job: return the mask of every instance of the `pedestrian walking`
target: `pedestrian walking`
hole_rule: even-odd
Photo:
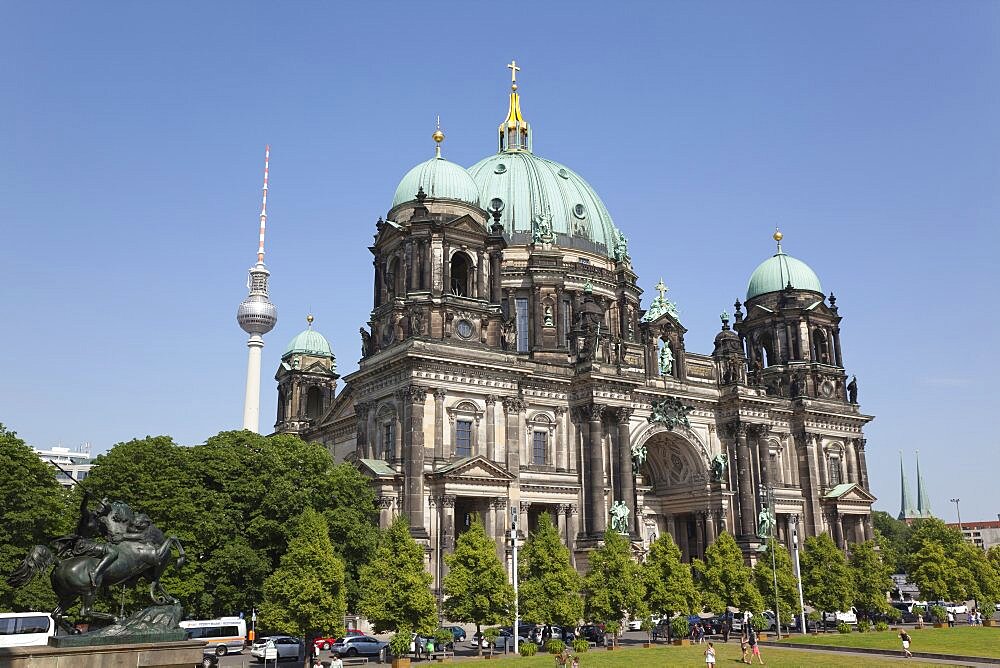
[[[756,631],[751,627],[748,634],[748,641],[751,651],[751,656],[748,662],[752,665],[753,657],[757,657],[760,665],[764,665],[760,651],[760,647],[757,636]]]
[[[328,668],[344,668],[344,665],[339,653],[334,653],[331,661]]]
[[[728,643],[729,638],[730,634],[730,622],[726,619],[722,624],[722,635],[724,643]]]
[[[705,661],[707,668],[715,668],[716,663],[716,659],[715,650],[712,642],[709,642],[707,647],[704,653],[705,657]]]
[[[949,629],[955,627],[955,616],[953,612],[949,610],[947,613],[947,621]]]
[[[904,653],[907,658],[911,658],[912,654],[910,648],[911,639],[909,635],[905,630],[901,630],[898,636],[901,640]]]
[[[750,661],[748,657],[749,645],[746,628],[745,626],[741,634],[740,646],[742,654],[742,658],[741,661],[746,664],[750,664]]]

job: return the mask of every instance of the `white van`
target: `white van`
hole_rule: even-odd
[[[20,613],[0,613],[0,647],[39,646],[45,646],[48,642],[48,638],[56,635],[56,626],[51,614],[40,612],[22,612]]]
[[[189,638],[195,640],[204,640],[209,642],[204,649],[204,653],[213,653],[218,656],[225,656],[228,652],[241,653],[245,643],[247,630],[245,620],[239,617],[223,617],[219,619],[207,620],[186,620],[179,623],[180,627],[185,629]]]

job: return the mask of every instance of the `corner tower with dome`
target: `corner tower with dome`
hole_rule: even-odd
[[[597,193],[575,170],[539,155],[513,76],[507,114],[498,129],[498,150],[467,170],[447,160],[440,128],[433,134],[434,154],[402,177],[386,215],[376,223],[372,309],[361,330],[361,360],[329,407],[292,427],[280,407],[277,427],[326,444],[336,457],[352,461],[373,481],[384,526],[399,514],[407,517],[412,535],[424,544],[436,588],[446,572],[444,558],[475,514],[481,517],[501,557],[507,559],[512,516],[520,532],[530,532],[544,512],[550,515],[579,569],[586,569],[590,552],[612,530],[628,535],[640,554],[654,537],[669,531],[687,560],[701,556],[722,531],[735,535],[752,562],[766,528],[789,546],[794,527],[805,537],[828,531],[842,547],[873,536],[862,427],[872,418],[861,413],[845,373],[836,300],[824,297],[814,272],[781,250],[754,271],[744,305],[739,301],[733,319],[726,313],[710,354],[688,351],[679,311],[661,280],[646,309],[624,237]]]

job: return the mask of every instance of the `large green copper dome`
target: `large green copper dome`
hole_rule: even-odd
[[[823,294],[820,280],[814,271],[805,263],[784,253],[779,246],[778,252],[772,257],[764,261],[755,269],[750,278],[746,296],[747,300],[768,293],[782,291],[789,283],[794,289],[811,291]]]
[[[530,237],[538,220],[543,216],[551,216],[550,222],[556,244],[584,248],[595,244],[602,253],[612,257],[617,240],[617,230],[605,205],[591,186],[578,174],[560,163],[540,157],[526,150],[499,152],[476,163],[469,171],[479,188],[483,205],[489,208],[493,199],[501,199],[503,207],[500,221],[509,235],[524,232]]]
[[[392,207],[413,200],[421,187],[429,198],[441,198],[457,200],[476,206],[480,206],[480,194],[476,183],[465,169],[438,156],[415,166],[400,181],[392,201]]]
[[[310,328],[304,330],[294,337],[288,345],[282,355],[282,358],[295,354],[302,354],[319,357],[334,359],[334,356],[330,344],[322,334]]]

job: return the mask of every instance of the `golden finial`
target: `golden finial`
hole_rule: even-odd
[[[521,68],[516,65],[516,61],[512,59],[511,63],[507,65],[507,68],[511,70],[511,87],[512,91],[517,91],[516,76],[517,73]]]
[[[308,314],[306,319],[307,321],[308,327],[311,328],[311,326],[314,320],[314,318],[312,314]]]
[[[782,252],[781,245],[781,240],[783,239],[783,235],[780,230],[776,225],[775,231],[772,237],[777,243],[777,252],[780,253]]]
[[[441,153],[440,144],[444,140],[445,136],[440,127],[440,116],[437,116],[436,129],[432,136],[433,139],[436,143],[436,157],[439,158],[441,157]]]

